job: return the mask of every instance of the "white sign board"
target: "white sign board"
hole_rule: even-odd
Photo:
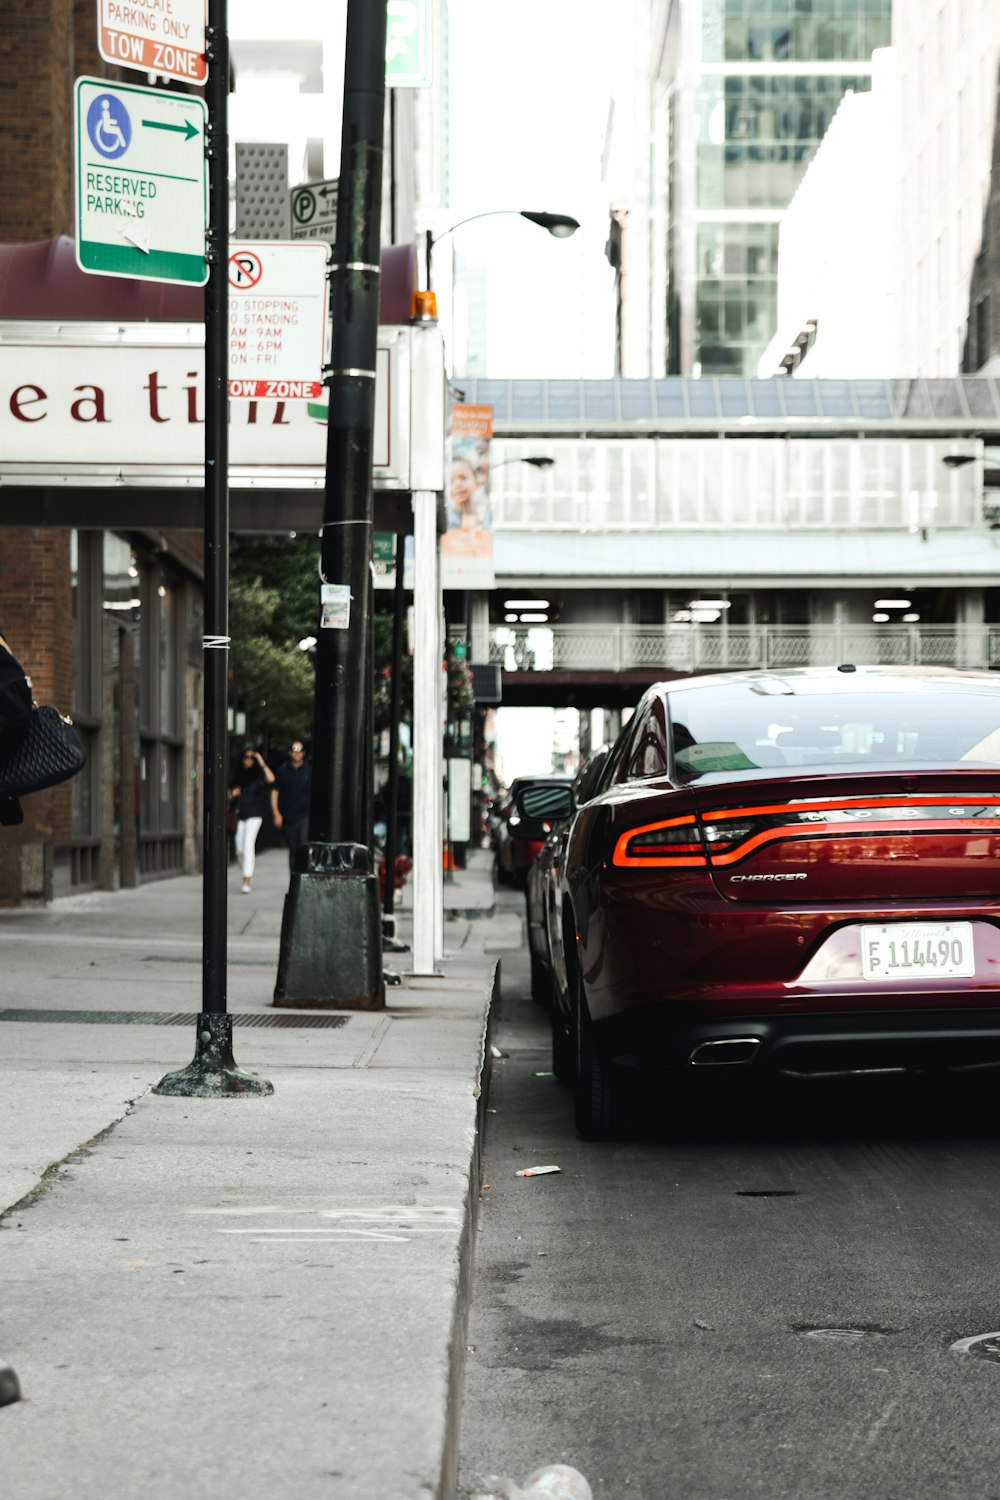
[[[204,246],[208,217],[208,174],[204,148],[207,108],[202,100],[189,95],[80,77],[76,82],[76,170],[75,174],[76,260],[82,271],[138,279],[204,285],[209,278]]]
[[[101,57],[108,62],[183,81],[203,84],[207,77],[207,66],[204,54],[207,17],[207,0],[98,0],[98,48]]]
[[[4,483],[143,487],[154,484],[200,487],[203,483],[205,404],[203,326],[171,325],[169,341],[157,342],[155,324],[115,326],[96,337],[94,325],[7,323],[0,325],[0,515]],[[409,490],[414,436],[418,431],[443,454],[443,418],[437,408],[424,410],[436,387],[427,376],[413,384],[410,373],[415,341],[425,362],[434,351],[440,383],[443,387],[444,359],[439,329],[390,326],[379,328],[372,460],[376,486],[382,490]],[[321,402],[265,399],[232,402],[229,426],[231,487],[267,485],[300,489],[323,488],[327,443],[325,390]]]
[[[322,393],[328,299],[326,246],[265,240],[229,246],[229,394],[231,398],[294,400],[316,400]]]
[[[307,184],[302,184],[292,189],[290,195],[291,221],[291,233],[293,240],[320,240],[331,246],[335,237],[338,194],[338,179]]]

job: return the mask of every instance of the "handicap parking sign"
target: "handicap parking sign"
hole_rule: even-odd
[[[92,101],[87,114],[87,132],[94,147],[105,159],[114,160],[122,156],[129,146],[132,135],[131,121],[127,109],[120,98],[110,93],[102,93]]]
[[[208,171],[204,148],[208,111],[205,102],[189,94],[80,77],[75,85],[75,159],[76,260],[82,270],[98,274],[205,285],[208,275],[205,247],[208,218]]]

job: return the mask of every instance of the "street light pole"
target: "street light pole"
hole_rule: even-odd
[[[503,209],[493,209],[469,216],[448,227],[436,236],[428,229],[425,236],[425,256],[426,286],[428,290],[432,289],[432,249],[439,241],[468,223],[490,216],[505,214],[517,215],[543,228],[555,238],[568,238],[580,227],[579,222],[569,215],[539,211]]]
[[[366,0],[348,0],[339,203],[330,296],[332,333],[325,500],[321,539],[321,599],[317,646],[309,842],[297,851],[284,913],[274,1003],[279,1006],[373,1009],[384,1007],[381,926],[369,822],[372,770],[370,734],[373,684],[371,674],[373,491],[372,464],[378,327],[385,81],[386,6]]]

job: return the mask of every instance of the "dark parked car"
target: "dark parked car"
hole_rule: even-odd
[[[515,801],[518,790],[529,781],[569,788],[574,778],[564,774],[552,774],[533,778],[518,777],[513,780],[507,796],[499,808],[495,841],[496,873],[498,882],[524,889],[528,872],[543,845],[549,831],[547,821],[526,816],[518,811]]]
[[[532,998],[541,1005],[551,1006],[551,943],[549,928],[553,921],[558,919],[558,906],[555,897],[570,824],[567,817],[555,823],[527,873],[525,887]],[[574,806],[579,806],[592,796],[604,764],[610,752],[610,746],[605,745],[589,756],[572,784]]]
[[[663,1092],[673,1076],[696,1069],[776,1069],[797,1074],[912,1067],[939,1069],[1000,1062],[1000,680],[988,672],[847,667],[684,679],[651,687],[612,749],[593,797],[579,807],[565,786],[525,785],[516,798],[523,817],[570,821],[552,898],[559,918],[548,926],[553,977],[553,1062],[556,1073],[574,1082],[578,1128],[585,1137],[609,1136],[620,1127],[627,1081],[645,1070]]]

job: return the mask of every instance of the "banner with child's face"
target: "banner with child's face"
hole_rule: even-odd
[[[451,407],[451,434],[448,491],[446,495],[447,529],[441,540],[442,570],[442,587],[455,589],[494,588],[492,516],[490,493],[490,442],[492,435],[493,408],[489,405],[456,405]]]

